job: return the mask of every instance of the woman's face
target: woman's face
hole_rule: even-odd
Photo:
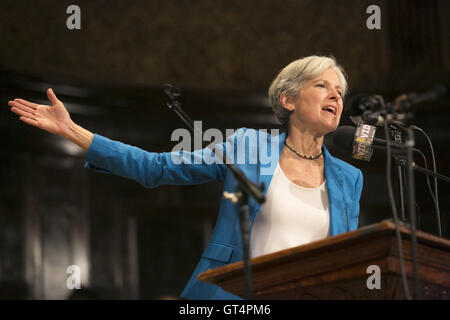
[[[343,90],[338,74],[332,69],[329,69],[317,77],[304,83],[303,87],[300,89],[299,93],[294,101],[282,95],[282,103],[285,99],[284,107],[292,111],[290,118],[290,127],[294,126],[304,132],[309,132],[315,135],[322,136],[335,130],[339,123],[343,107],[343,102],[342,98]]]

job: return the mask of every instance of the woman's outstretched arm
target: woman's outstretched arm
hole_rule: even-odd
[[[52,105],[40,105],[21,99],[16,99],[8,102],[12,112],[18,114],[23,122],[68,139],[87,151],[85,167],[106,173],[110,173],[133,180],[148,188],[152,188],[164,184],[186,185],[203,183],[211,181],[224,181],[226,174],[225,165],[220,161],[215,161],[210,149],[203,149],[192,151],[178,151],[161,153],[149,152],[133,146],[109,139],[100,135],[96,135],[76,124],[72,121],[68,112],[61,101],[57,99],[52,89],[47,89],[47,95]],[[218,143],[217,147],[230,156],[234,156],[234,146],[244,134],[244,130],[240,129],[223,143]]]
[[[45,105],[41,105],[21,99],[16,99],[8,102],[12,112],[20,116],[20,120],[29,125],[34,126],[51,133],[65,138],[73,142],[83,149],[88,150],[93,140],[94,134],[78,125],[71,120],[70,116],[63,103],[59,100],[57,98],[52,89],[48,89],[47,94],[48,98],[52,104],[51,106]]]

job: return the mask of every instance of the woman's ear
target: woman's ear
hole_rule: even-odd
[[[292,100],[287,93],[285,89],[284,91],[281,92],[280,97],[280,102],[282,106],[286,109],[290,111],[293,111],[295,108],[295,106]]]

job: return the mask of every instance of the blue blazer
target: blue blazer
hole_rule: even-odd
[[[108,139],[96,134],[87,153],[85,167],[101,172],[108,173],[135,180],[146,188],[153,188],[163,184],[171,184],[180,185],[197,184],[213,181],[224,183],[224,191],[233,192],[237,190],[237,182],[223,163],[206,164],[204,160],[214,154],[208,149],[202,149],[191,152],[184,151],[160,153],[147,152],[139,148]],[[187,299],[242,299],[214,285],[197,280],[198,273],[243,260],[242,243],[239,225],[239,207],[222,198],[219,214],[212,236],[194,272],[180,296]],[[251,129],[243,128],[238,130],[224,142],[215,146],[233,160],[247,177],[258,184],[264,181],[266,193],[281,153],[287,133],[273,136],[262,130],[258,131]],[[361,171],[347,163],[330,155],[324,145],[323,147],[325,174],[329,202],[330,218],[329,236],[335,235],[358,229],[359,203],[363,181]],[[253,199],[249,199],[250,219],[250,230],[261,206]],[[244,161],[238,161],[238,155],[246,154]],[[270,161],[266,161],[270,153]]]

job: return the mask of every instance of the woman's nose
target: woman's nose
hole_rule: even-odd
[[[340,96],[338,92],[336,90],[332,89],[331,90],[329,94],[329,98],[335,100],[339,100]]]
[[[336,89],[334,89],[330,88],[329,91],[329,95],[328,97],[333,100],[335,100],[339,102],[339,100],[342,100],[342,97]]]

